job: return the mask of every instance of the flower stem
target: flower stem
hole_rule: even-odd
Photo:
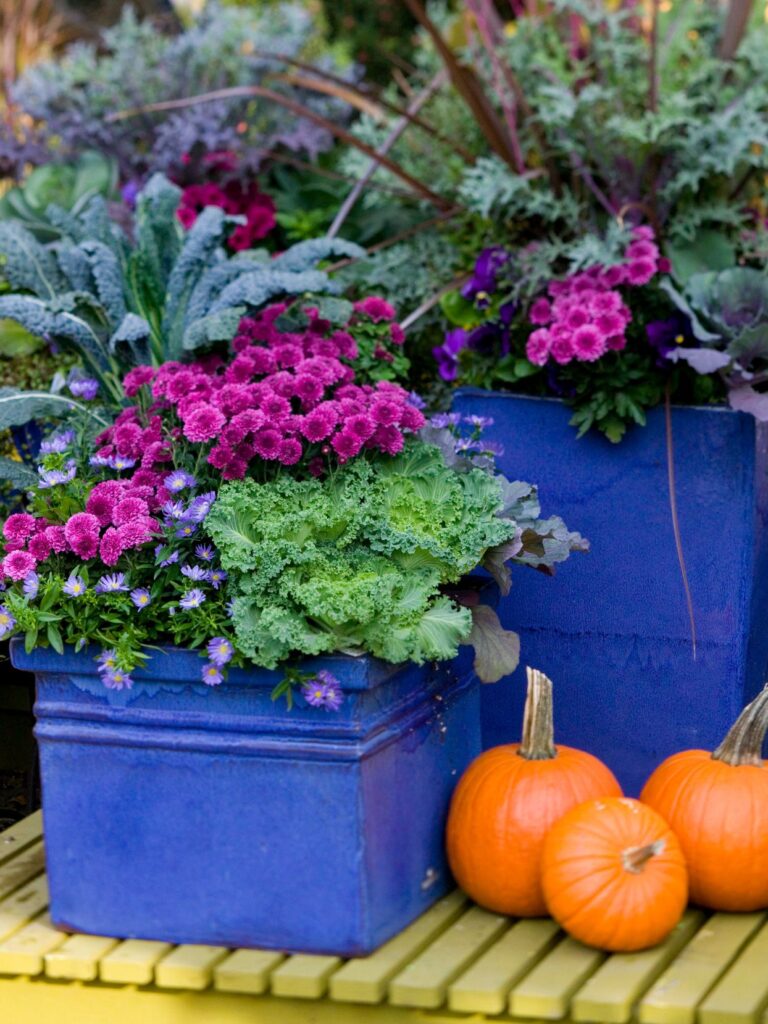
[[[712,754],[712,758],[733,766],[752,765],[761,767],[764,763],[762,757],[762,747],[768,727],[768,684],[759,695],[744,709],[722,742]]]
[[[554,741],[552,682],[546,675],[538,670],[526,667],[528,685],[523,724],[523,736],[518,755],[528,760],[543,760],[556,758],[557,754]]]

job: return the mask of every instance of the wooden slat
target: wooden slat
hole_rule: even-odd
[[[100,959],[117,946],[119,940],[100,936],[74,934],[69,936],[63,944],[45,956],[45,973],[49,978],[87,981],[93,981],[99,978]]]
[[[0,974],[14,974],[37,975],[44,971],[44,958],[47,953],[61,945],[68,936],[54,928],[46,913],[26,925],[0,944]]]
[[[625,1024],[630,1021],[635,1004],[671,962],[704,922],[706,916],[701,911],[689,910],[674,930],[662,943],[651,949],[631,954],[617,954],[610,956],[575,995],[572,1002],[571,1016],[574,1021],[594,1022],[598,1020],[602,1024]]]
[[[481,955],[508,926],[508,919],[473,906],[453,924],[394,978],[389,987],[389,1001],[394,1005],[427,1008],[438,1008],[446,1001],[448,985],[464,970]]]
[[[559,928],[554,921],[547,919],[518,921],[449,987],[449,1009],[458,1012],[501,1014],[506,1007],[510,990],[546,955],[556,942],[560,933]]]
[[[121,942],[117,947],[102,958],[99,967],[99,976],[101,980],[108,983],[146,985],[154,980],[155,965],[173,948],[169,943],[134,939]]]
[[[310,999],[322,997],[326,993],[330,977],[342,962],[339,957],[329,956],[297,954],[288,958],[271,974],[271,990],[276,995]]]
[[[749,1024],[760,1021],[761,1014],[768,1006],[768,923],[766,923],[743,950],[735,963],[726,973],[711,992],[699,1009],[698,1018],[700,1024]]]
[[[330,979],[330,995],[333,1000],[367,1003],[379,1003],[385,998],[389,981],[456,919],[467,905],[467,898],[457,889],[435,904],[412,924],[370,956],[348,961]]]
[[[26,924],[33,918],[47,908],[48,900],[47,880],[44,875],[40,875],[0,902],[0,941],[3,941]]]
[[[587,947],[571,938],[564,938],[512,991],[508,1002],[511,1015],[551,1020],[564,1018],[568,1013],[572,996],[597,969],[605,958],[605,953]]]
[[[253,994],[265,993],[269,987],[270,973],[286,958],[283,954],[271,951],[244,949],[237,949],[214,968],[214,986],[218,991]]]
[[[760,927],[766,917],[761,914],[714,914],[699,931],[674,962],[662,975],[642,1000],[639,1007],[640,1024],[695,1024],[697,1007],[717,981],[721,977],[745,944]]]
[[[14,825],[0,834],[0,866],[42,837],[42,813],[38,811]]]
[[[3,899],[26,882],[43,872],[45,867],[44,848],[41,841],[37,841],[23,850],[17,855],[5,861],[0,867],[0,899]]]
[[[158,987],[180,989],[203,990],[212,983],[214,967],[228,955],[229,950],[223,947],[190,944],[176,947],[155,966],[155,981]]]

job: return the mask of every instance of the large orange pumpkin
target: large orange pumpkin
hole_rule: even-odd
[[[568,933],[585,944],[611,951],[634,951],[657,945],[678,923],[687,903],[688,881],[684,856],[676,836],[659,814],[634,799],[613,798],[586,802],[571,810],[552,827],[545,841],[542,862],[543,889],[549,912]]]
[[[552,683],[544,674],[528,668],[528,687],[522,743],[499,746],[482,753],[469,767],[460,780],[452,800],[447,825],[447,849],[450,866],[459,885],[477,903],[496,912],[519,916],[543,916],[546,912],[540,876],[540,861],[544,838],[554,822],[575,805],[598,796],[621,796],[621,788],[610,770],[593,755],[568,747],[553,745]]]
[[[642,791],[641,800],[658,811],[668,822],[680,840],[688,865],[692,901],[711,909],[725,911],[753,911],[768,907],[768,763],[761,758],[761,749],[768,725],[768,689],[767,685],[760,695],[746,707],[720,746],[712,753],[702,750],[688,750],[671,756],[655,770]]]

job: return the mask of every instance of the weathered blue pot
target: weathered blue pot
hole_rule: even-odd
[[[480,750],[479,694],[466,657],[440,669],[389,665],[371,658],[335,657],[307,661],[307,670],[328,669],[340,679],[346,697],[339,712],[273,703],[269,696],[281,672],[232,670],[228,682],[213,690],[199,683],[202,660],[197,653],[171,649],[153,655],[129,692],[107,692],[97,677],[93,653],[25,652],[19,641],[13,641],[13,662],[37,676],[36,731],[40,749],[51,915],[57,926],[98,934],[166,940],[170,942],[262,947],[353,956],[367,954],[418,916],[451,886],[443,849],[443,827],[451,792],[462,770]]]
[[[504,623],[522,634],[522,661],[545,670],[554,679],[556,737],[560,742],[589,749],[609,764],[629,794],[637,794],[652,769],[665,757],[684,747],[714,749],[742,707],[765,682],[768,659],[768,484],[767,431],[751,417],[722,408],[673,408],[672,416],[679,522],[698,635],[695,659],[670,510],[664,409],[652,410],[647,427],[631,429],[618,446],[593,433],[579,439],[568,422],[572,411],[559,401],[468,390],[457,393],[455,409],[495,419],[485,435],[505,445],[499,468],[514,478],[537,483],[544,517],[555,512],[591,540],[591,552],[575,555],[550,578],[519,570],[499,613]],[[520,669],[511,679],[483,690],[483,734],[486,747],[519,738],[525,684]]]

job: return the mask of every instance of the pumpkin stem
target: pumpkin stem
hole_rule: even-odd
[[[624,850],[622,854],[622,861],[624,869],[629,872],[635,874],[640,874],[643,870],[645,866],[653,857],[658,855],[663,852],[666,842],[663,838],[647,845],[630,847]]]
[[[556,758],[556,749],[554,743],[552,682],[543,672],[527,667],[526,671],[528,684],[523,726],[523,735],[518,754],[528,760],[540,760]]]
[[[713,753],[712,758],[733,766],[752,765],[763,766],[762,747],[768,727],[768,683],[760,694],[743,710],[723,741]]]

